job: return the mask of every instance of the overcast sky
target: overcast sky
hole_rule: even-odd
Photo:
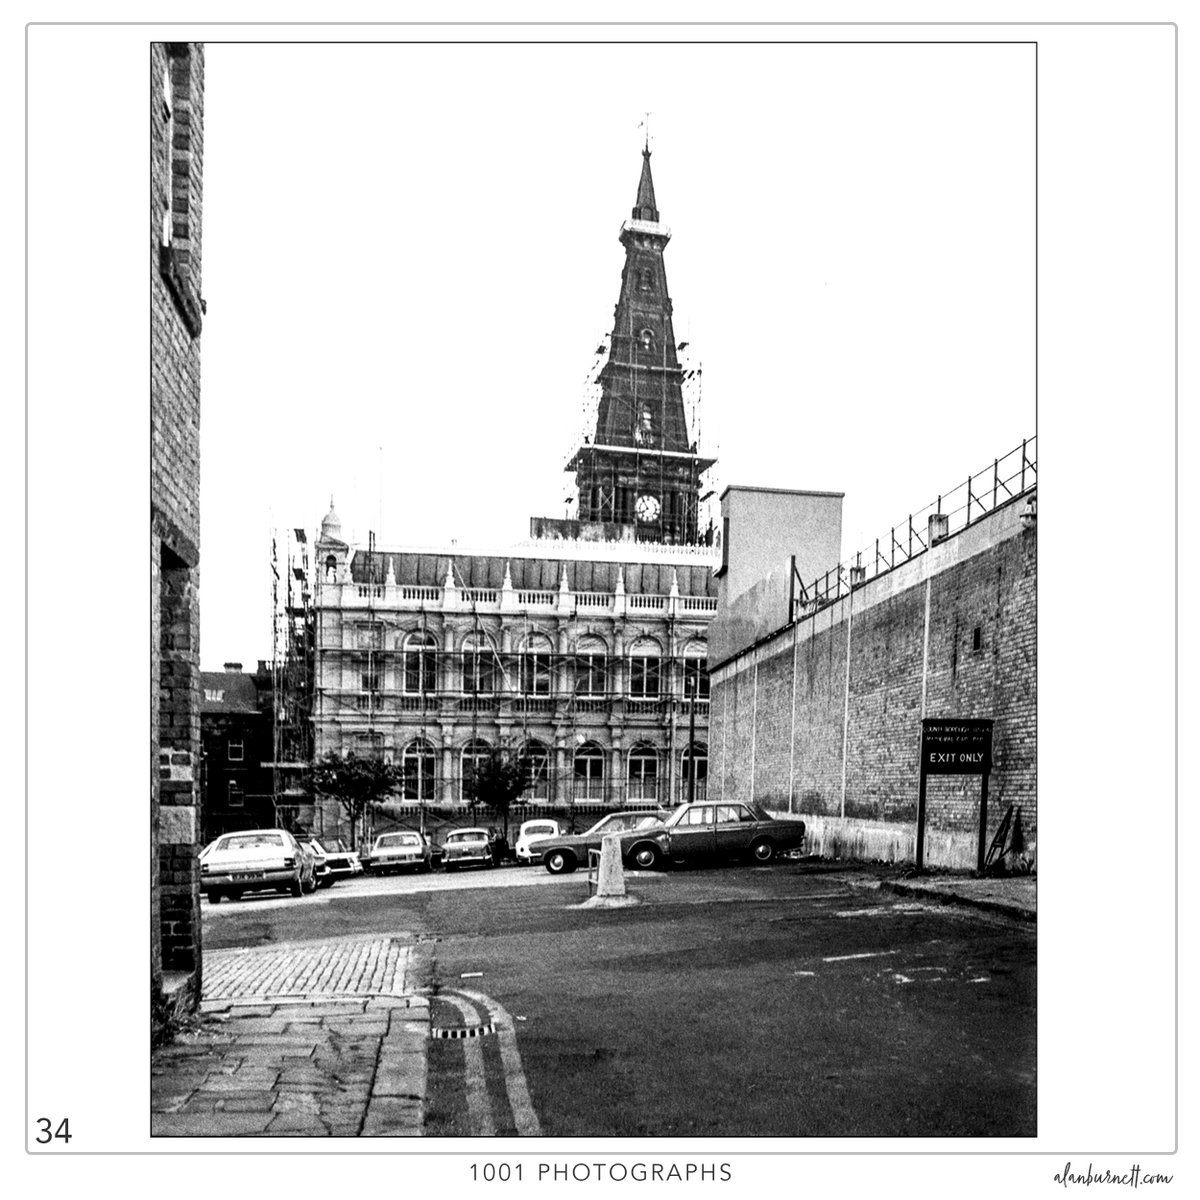
[[[658,207],[673,236],[665,255],[677,340],[687,340],[703,368],[702,450],[719,454],[718,482],[845,491],[843,557],[1035,433],[1035,300],[1034,54],[1032,45],[579,46],[209,45],[206,62],[202,471],[202,658],[205,669],[270,657],[270,532],[317,526],[333,496],[347,532],[391,544],[507,545],[527,535],[529,515],[560,515],[574,480],[562,468],[582,433],[583,383],[600,337],[610,329],[624,255],[616,236],[635,199],[646,110]]]

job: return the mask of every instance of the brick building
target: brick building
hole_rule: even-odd
[[[722,594],[712,636],[711,791],[731,799],[750,799],[805,818],[813,850],[830,856],[915,861],[921,723],[923,718],[985,718],[994,722],[986,836],[989,842],[1010,807],[1018,814],[1029,855],[1036,846],[1036,466],[1030,441],[996,464],[997,479],[966,484],[967,506],[955,509],[955,529],[940,504],[925,526],[891,530],[874,560],[831,564],[821,578],[793,573],[790,561],[738,595]],[[976,866],[981,788],[979,776],[947,775],[928,779],[926,864],[966,868]],[[756,529],[735,519],[728,526],[727,555],[732,564],[754,546]]]
[[[191,1008],[199,998],[201,962],[198,865],[200,724],[198,643],[200,340],[204,306],[200,296],[203,138],[204,50],[196,43],[154,43],[150,55],[151,172],[150,225],[152,365],[151,386],[152,447],[151,464],[151,996],[156,1032],[174,1008]]]
[[[716,610],[715,540],[702,518],[701,481],[711,464],[689,435],[688,384],[694,373],[675,343],[662,253],[671,235],[658,218],[648,148],[643,156],[635,206],[619,232],[625,258],[612,332],[605,338],[595,373],[595,419],[566,468],[576,474],[577,519],[532,518],[530,540],[500,550],[349,545],[332,506],[315,543],[313,723],[315,751],[382,755],[409,767],[406,784],[390,810],[415,823],[436,810],[451,819],[466,808],[462,780],[479,758],[500,745],[529,751],[537,771],[523,809],[592,817],[612,809],[669,804],[706,791],[708,711],[707,628]],[[317,831],[345,835],[336,805],[324,804],[311,814]]]
[[[202,845],[228,831],[275,827],[274,778],[270,764],[274,756],[273,733],[272,674],[261,660],[255,673],[244,673],[240,663],[226,663],[223,672],[200,672],[202,758],[201,763]]]

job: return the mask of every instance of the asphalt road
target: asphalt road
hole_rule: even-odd
[[[831,869],[827,863],[782,861],[777,864],[629,874],[629,889],[642,903],[621,909],[580,909],[587,892],[584,874],[553,878],[537,867],[347,881],[305,898],[252,898],[205,908],[205,945],[214,949],[379,933],[420,944],[423,982],[434,994],[433,1024],[467,1023],[461,997],[467,989],[489,996],[511,1015],[531,1101],[546,1136],[937,1136],[1020,1137],[1036,1135],[1036,934],[1031,926],[965,909],[915,902],[878,889],[879,872]],[[470,1062],[481,1063],[487,1091],[502,1100],[505,1069],[495,1037],[431,1042],[431,1099],[425,1127],[429,1136],[470,1134]],[[516,1132],[500,1118],[496,1134]]]

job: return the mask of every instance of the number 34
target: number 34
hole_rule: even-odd
[[[36,1140],[37,1144],[45,1145],[56,1139],[69,1142],[72,1136],[69,1131],[68,1118],[62,1118],[55,1129],[53,1119],[47,1118],[37,1118],[36,1120],[39,1130]]]

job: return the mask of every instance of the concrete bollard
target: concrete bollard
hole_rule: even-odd
[[[602,841],[596,895],[600,897],[624,897],[626,893],[625,879],[621,856],[620,835],[611,834],[604,837]]]
[[[603,838],[601,845],[600,859],[596,882],[596,892],[576,907],[585,909],[630,907],[642,903],[636,895],[627,895],[619,835],[610,835]]]

